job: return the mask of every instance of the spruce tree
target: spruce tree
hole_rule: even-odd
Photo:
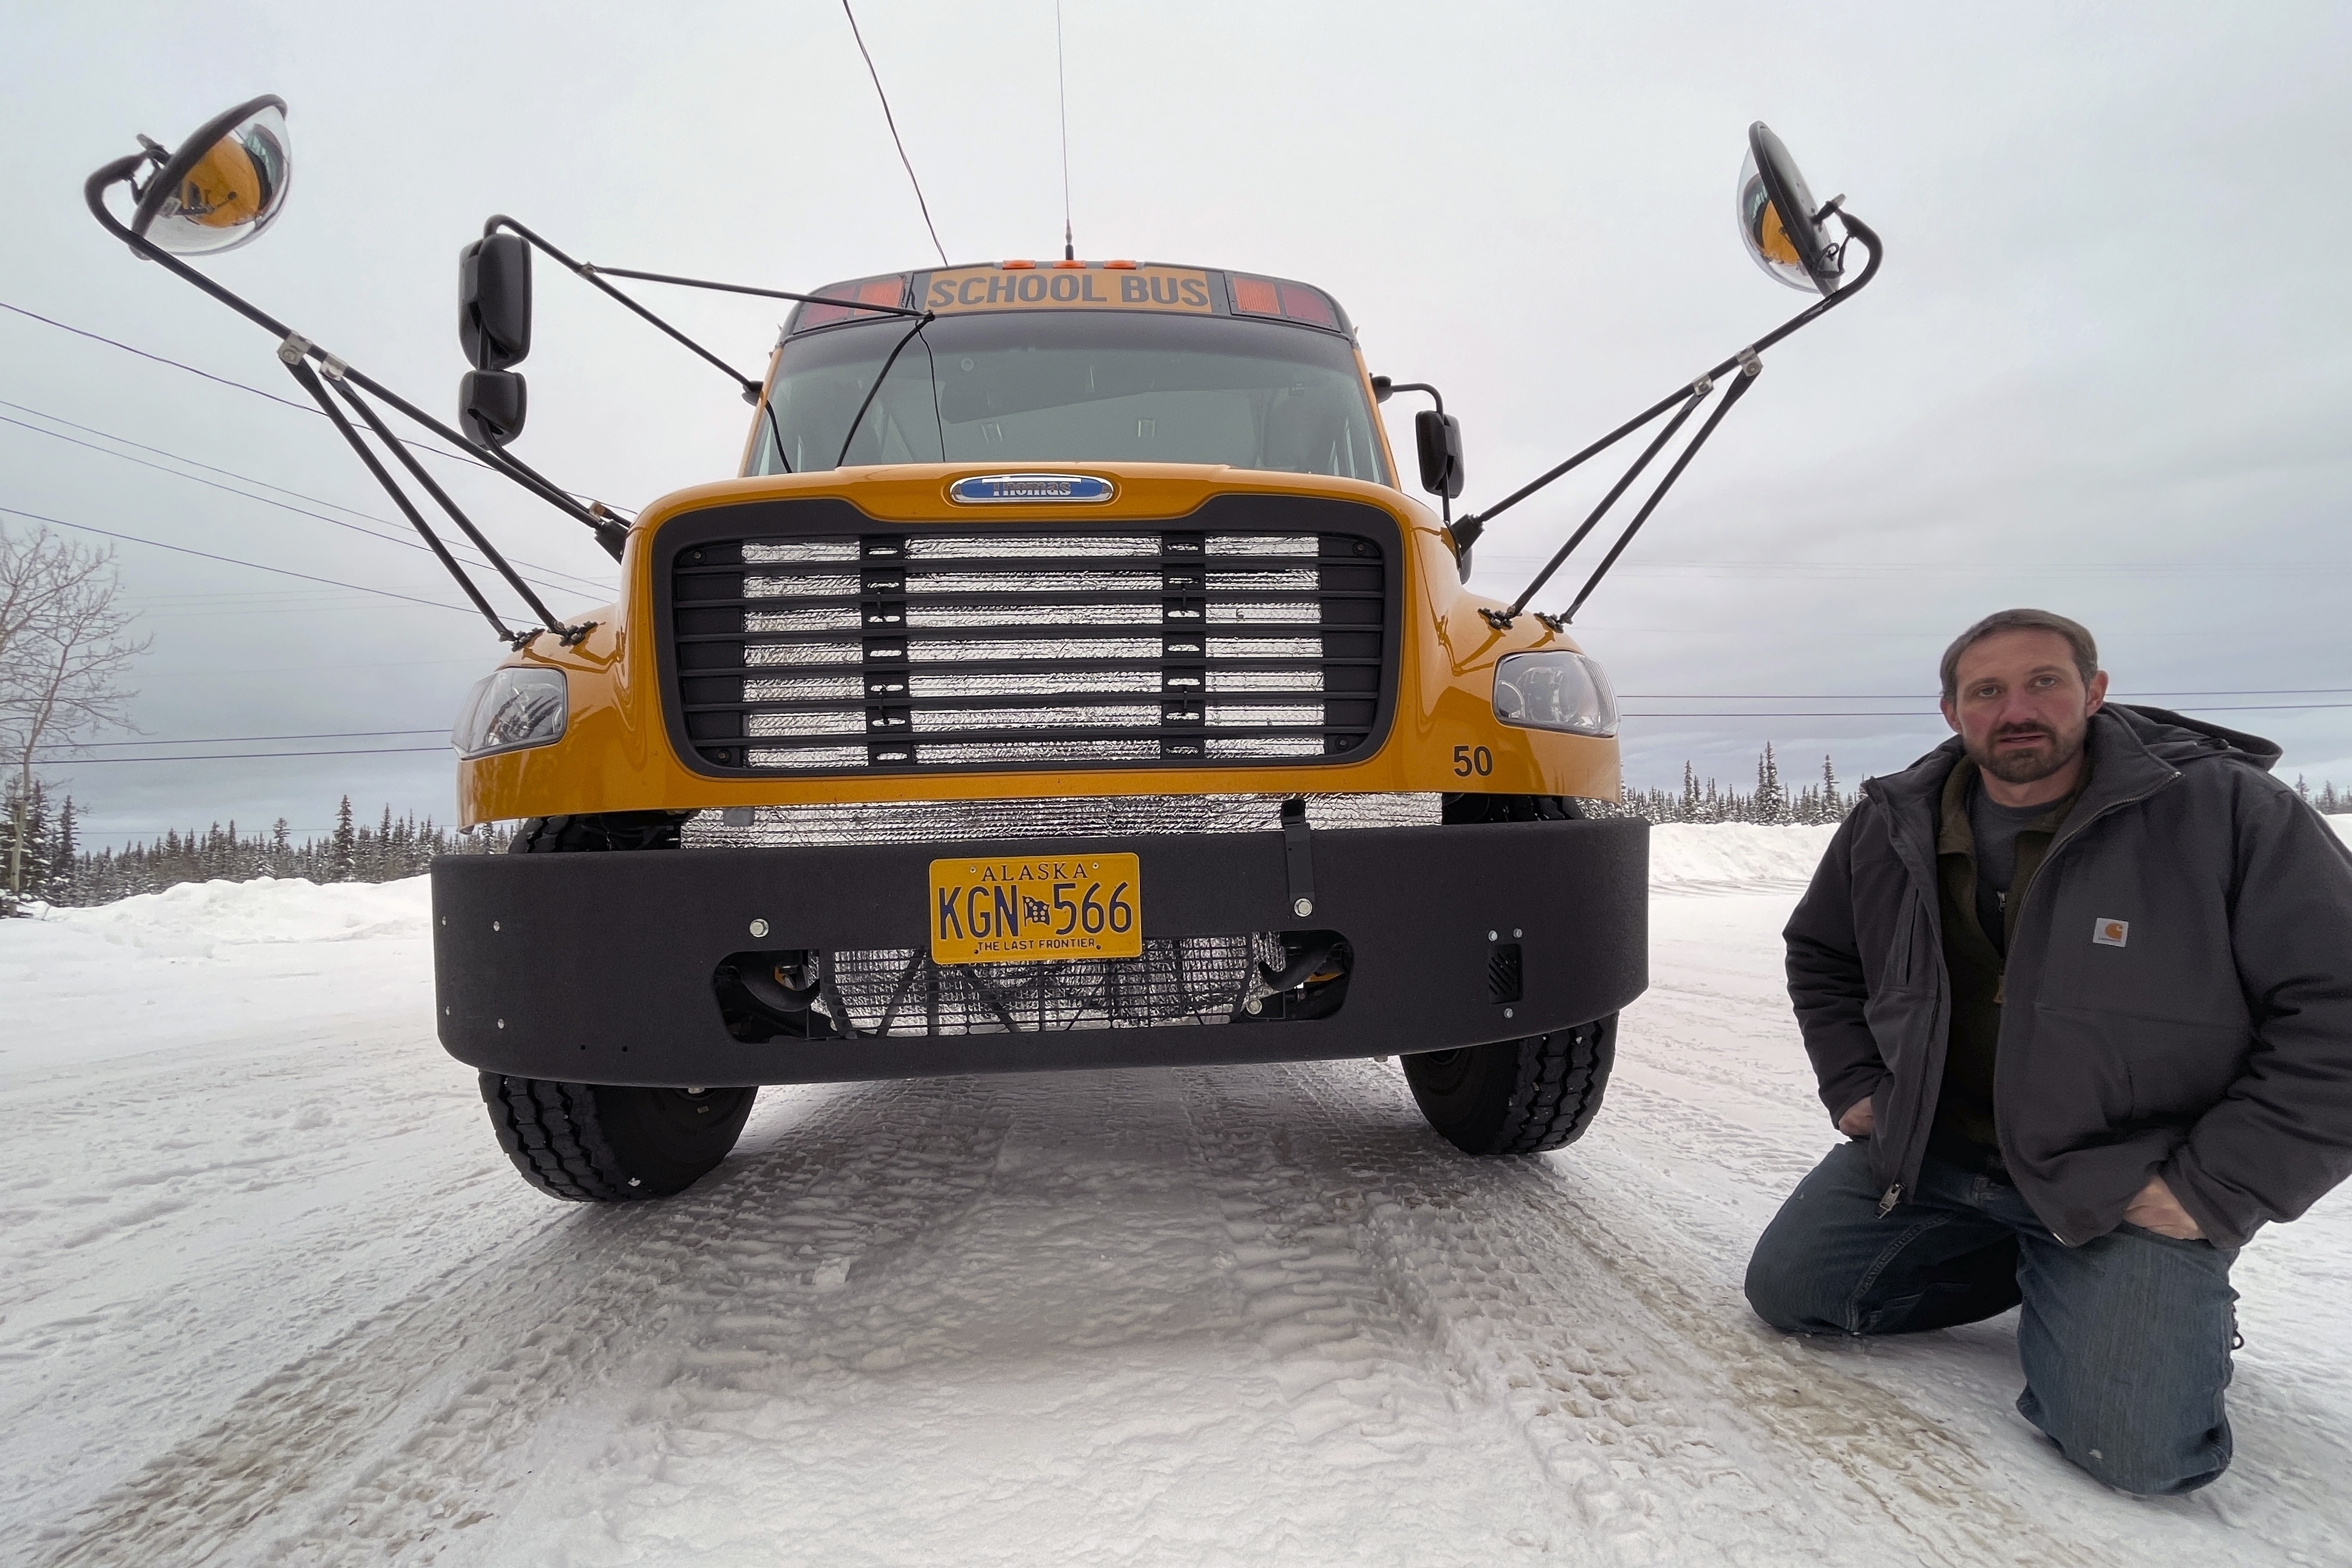
[[[1778,774],[1777,762],[1771,743],[1768,742],[1759,760],[1758,790],[1754,805],[1754,820],[1766,825],[1783,825],[1789,820],[1786,798]]]
[[[63,802],[47,868],[47,900],[54,905],[69,906],[79,902],[79,892],[81,870],[75,830],[75,805],[69,794]]]
[[[354,831],[350,797],[346,795],[341,797],[338,811],[337,821],[331,840],[327,871],[329,881],[342,882],[352,880],[357,873],[357,837]]]

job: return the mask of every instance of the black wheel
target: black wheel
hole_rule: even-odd
[[[1416,1100],[1433,1128],[1463,1152],[1479,1156],[1531,1154],[1564,1147],[1582,1136],[1600,1109],[1612,1061],[1617,1016],[1613,1014],[1600,1020],[1547,1034],[1450,1050],[1403,1056],[1401,1065]]]
[[[1560,820],[1584,820],[1595,815],[1591,808],[1594,804],[1577,797],[1460,793],[1443,795],[1441,820],[1446,825]]]
[[[734,1146],[757,1095],[755,1087],[698,1089],[590,1085],[519,1078],[486,1072],[480,1075],[481,1090],[501,1146],[527,1182],[553,1197],[583,1202],[620,1202],[675,1194],[714,1168]]]
[[[619,1202],[675,1194],[713,1169],[733,1147],[757,1095],[756,1087],[694,1089],[580,1084],[482,1073],[479,1084],[501,1146],[527,1182],[551,1195],[577,1202]],[[529,818],[522,823],[507,851],[515,855],[676,849],[687,814],[646,811]]]

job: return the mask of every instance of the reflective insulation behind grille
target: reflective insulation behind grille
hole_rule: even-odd
[[[825,968],[848,1025],[866,1037],[1028,1033],[1228,1023],[1253,997],[1269,994],[1257,969],[1261,963],[1278,972],[1285,959],[1279,936],[1264,934],[1147,939],[1140,958],[939,967],[920,949],[849,950],[825,954]]]
[[[1375,744],[1394,656],[1390,521],[1370,507],[1284,497],[1223,498],[1202,510],[1194,529],[972,523],[898,531],[717,538],[677,549],[669,558],[665,632],[681,740],[713,772],[799,775],[969,768],[1205,765],[1354,761]],[[1293,512],[1323,526],[1263,526]],[[843,507],[824,515],[881,527]],[[1328,525],[1351,516],[1366,518],[1360,531]]]
[[[916,802],[876,802],[706,810],[687,820],[681,840],[686,848],[966,842],[974,840],[1205,833],[1243,833],[1278,830],[1284,796],[1273,795],[1205,795]],[[1304,796],[1310,829],[1435,826],[1442,821],[1442,795],[1433,793],[1319,794]]]

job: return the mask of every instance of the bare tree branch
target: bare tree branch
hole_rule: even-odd
[[[23,889],[28,807],[36,753],[77,750],[92,733],[128,725],[128,707],[136,693],[120,684],[130,665],[152,647],[152,639],[128,639],[132,615],[117,605],[120,586],[112,552],[58,540],[41,528],[21,538],[0,526],[0,742],[14,770],[7,885],[11,903]]]

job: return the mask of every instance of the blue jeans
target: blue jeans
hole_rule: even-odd
[[[1915,1194],[1883,1217],[1865,1142],[1837,1147],[1796,1188],[1758,1242],[1745,1281],[1748,1300],[1764,1321],[1789,1332],[1863,1336],[1918,1331],[1980,1321],[2022,1302],[2017,1338],[2026,1384],[2016,1407],[2076,1464],[2100,1480],[2135,1494],[2189,1492],[2218,1478],[2232,1456],[2223,1392],[2230,1380],[2236,1294],[2227,1280],[2236,1253],[2202,1241],[2179,1241],[2128,1225],[2076,1248],[2060,1244],[2011,1184],[1928,1156]]]

